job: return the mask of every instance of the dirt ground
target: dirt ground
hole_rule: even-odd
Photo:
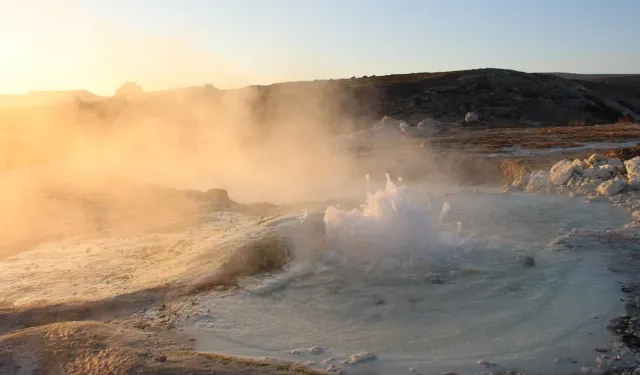
[[[431,145],[438,148],[471,151],[482,153],[492,153],[501,151],[505,153],[521,150],[542,150],[581,147],[588,144],[607,143],[620,143],[636,140],[640,141],[640,126],[629,124],[609,124],[611,125],[589,126],[537,127],[528,127],[473,129],[462,129],[448,132],[436,137],[431,141]]]

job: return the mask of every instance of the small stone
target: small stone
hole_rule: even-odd
[[[433,284],[445,284],[447,280],[447,279],[446,275],[442,274],[436,274],[428,276],[425,279],[426,282]]]
[[[338,375],[345,375],[347,374],[345,370],[344,369],[340,369],[337,367],[333,365],[330,365],[325,371],[329,373],[334,373]]]
[[[382,305],[386,305],[386,302],[385,301],[381,299],[382,300],[377,300],[375,303],[375,305],[379,305],[378,306]]]
[[[629,286],[622,286],[621,289],[622,292],[625,293],[632,293],[634,290],[634,288]]]
[[[479,116],[474,112],[467,112],[465,116],[465,123],[470,123],[479,122]]]
[[[371,352],[361,352],[363,353],[352,354],[346,362],[348,364],[355,364],[372,361],[376,360],[377,358],[376,354],[375,354]]]
[[[605,348],[596,348],[595,351],[601,353],[605,353],[609,352],[609,350]]]
[[[524,267],[527,268],[534,267],[536,264],[535,260],[533,257],[529,256],[519,256],[518,259],[519,263]]]
[[[318,355],[323,353],[326,351],[321,347],[313,347],[309,349],[309,351],[311,354]]]
[[[159,362],[166,362],[167,358],[165,355],[161,355],[156,357],[153,359]]]
[[[495,364],[491,362],[487,361],[479,360],[475,363],[486,368],[495,366]]]

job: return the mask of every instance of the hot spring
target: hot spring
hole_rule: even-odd
[[[199,296],[199,304],[190,308],[178,325],[180,333],[195,340],[196,350],[297,361],[324,370],[386,374],[458,372],[463,373],[516,369],[529,372],[560,373],[598,367],[596,348],[607,346],[614,338],[606,329],[609,319],[623,314],[618,280],[607,268],[607,258],[596,241],[585,240],[583,248],[561,249],[553,241],[576,228],[594,233],[621,226],[631,221],[626,211],[597,203],[589,204],[565,197],[528,194],[498,194],[492,191],[435,192],[422,186],[405,186],[388,178],[385,186],[372,194],[370,187],[364,205],[351,211],[334,205],[323,211],[285,218],[280,223],[293,231],[310,221],[323,222],[324,232],[314,246],[297,240],[295,258],[282,273],[242,279],[239,292],[212,292]]]
[[[388,179],[380,185],[366,183],[366,197],[360,207],[349,200],[319,210],[264,218],[239,212],[210,211],[202,222],[165,231],[94,238],[76,237],[45,243],[0,260],[0,304],[13,305],[60,303],[73,300],[123,300],[137,292],[160,286],[177,289],[202,277],[219,276],[220,269],[237,278],[238,289],[222,287],[200,291],[194,296],[169,302],[176,314],[169,332],[194,343],[196,350],[300,362],[322,370],[385,374],[454,372],[471,373],[516,369],[530,373],[566,373],[599,367],[603,355],[594,349],[609,347],[614,338],[606,328],[610,319],[623,314],[618,276],[607,270],[613,255],[597,240],[599,235],[632,221],[627,211],[601,202],[589,203],[561,196],[530,194],[501,194],[492,190],[437,189],[432,185],[408,185]],[[157,306],[136,313],[135,318],[154,320],[160,314]],[[254,271],[285,260],[285,268],[268,274]],[[567,233],[580,237],[579,246],[560,246]],[[276,256],[254,262],[252,257],[271,250]],[[286,238],[287,260],[279,252],[283,245],[278,236]],[[243,272],[243,266],[252,266],[252,272]]]

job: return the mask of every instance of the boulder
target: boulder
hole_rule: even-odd
[[[571,160],[565,159],[557,163],[551,168],[550,173],[550,180],[552,184],[557,185],[561,185],[565,184],[574,173],[575,168]]]
[[[582,175],[585,178],[592,178],[596,176],[597,172],[596,168],[592,167],[588,167],[583,170]]]
[[[605,156],[600,154],[595,153],[597,154],[593,154],[586,160],[592,165],[596,164],[594,163],[597,162],[606,161],[609,159]]]
[[[435,135],[442,132],[444,129],[442,122],[432,118],[427,118],[417,123],[416,129],[420,131],[422,135],[429,136]]]
[[[465,123],[470,123],[479,122],[479,117],[477,113],[473,112],[467,112],[465,116]]]
[[[625,185],[625,181],[621,179],[612,179],[602,183],[597,187],[596,192],[600,195],[607,196],[611,196],[615,195],[619,193],[624,189]]]
[[[602,178],[600,179],[606,180],[610,179],[612,177],[612,173],[606,168],[601,168],[606,166],[601,166],[597,168],[596,169],[596,173],[595,177]]]
[[[617,158],[612,158],[607,161],[608,164],[618,166],[623,166],[624,164],[621,159]]]
[[[530,175],[526,174],[516,177],[512,183],[512,187],[515,188],[519,189],[525,187],[527,185],[529,181]]]
[[[574,161],[573,159],[572,165],[574,166],[574,170],[576,174],[582,175],[584,170],[585,166],[583,161],[579,159],[575,159]]]
[[[540,171],[535,171],[530,174],[528,180],[527,187],[526,185],[525,191],[530,192],[534,192],[539,191],[545,187],[549,182],[549,174],[545,171],[538,170]]]
[[[608,164],[606,164],[598,167],[598,171],[601,172],[605,172],[611,175],[615,174],[618,170],[618,168],[616,166]],[[600,174],[601,178],[605,178],[604,175]]]
[[[627,160],[624,164],[628,173],[629,177],[640,177],[640,156],[638,157],[634,157],[633,159]]]
[[[631,187],[635,189],[640,189],[640,158],[638,156],[624,162],[627,173],[628,182]]]
[[[614,165],[605,164],[600,166],[596,168],[596,177],[599,177],[605,181],[609,179],[617,174],[618,170]]]

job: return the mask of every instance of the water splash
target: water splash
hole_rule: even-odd
[[[423,205],[412,202],[407,186],[401,184],[401,178],[395,184],[387,173],[385,187],[372,194],[369,175],[366,176],[367,188],[366,201],[360,208],[349,211],[333,206],[327,207],[324,218],[327,240],[331,250],[352,261],[369,263],[388,271],[403,266],[412,266],[419,263],[447,260],[451,258],[450,247],[458,241],[457,233],[462,225],[458,222],[458,230],[450,231],[442,231],[442,222],[451,206],[445,202],[438,216],[435,216],[429,204]]]

